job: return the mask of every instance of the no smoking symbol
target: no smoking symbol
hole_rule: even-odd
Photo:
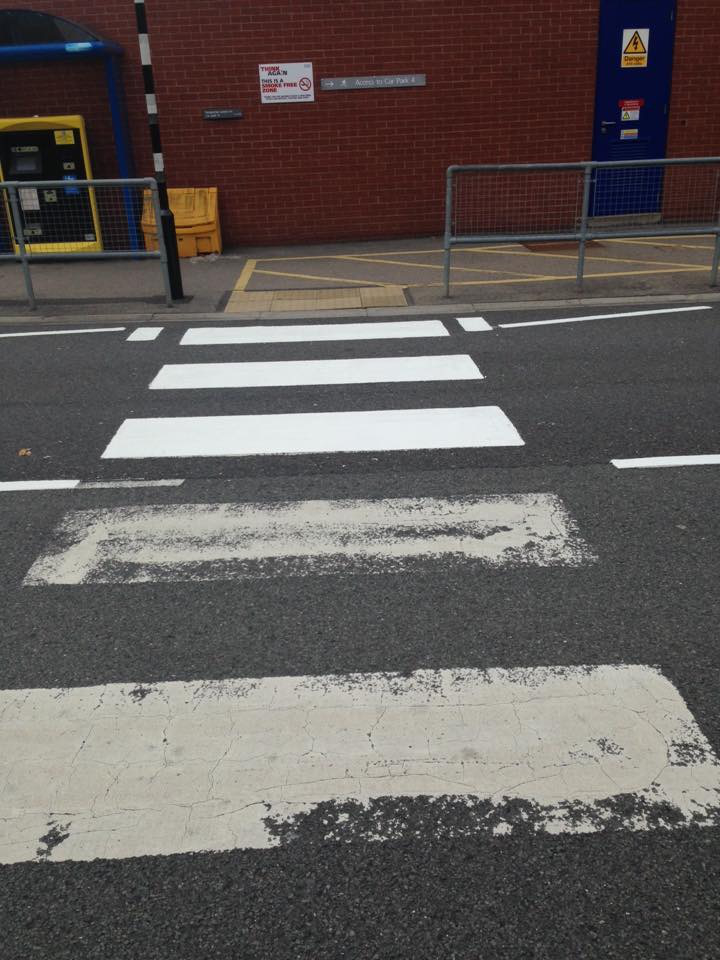
[[[310,91],[312,85],[311,80],[306,77],[302,77],[298,83],[299,88],[304,92]]]

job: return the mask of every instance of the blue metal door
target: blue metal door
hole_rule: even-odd
[[[664,158],[666,154],[669,103],[671,83],[676,0],[601,0],[593,157],[597,161],[608,161]],[[591,216],[609,216],[659,212],[661,201],[663,170],[655,167],[644,170],[599,170],[596,175],[590,210]]]

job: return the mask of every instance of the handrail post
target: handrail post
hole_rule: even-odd
[[[452,232],[452,212],[453,190],[453,167],[448,167],[446,173],[445,210],[444,247],[443,278],[443,295],[445,299],[450,297],[451,244]]]
[[[710,286],[717,286],[718,276],[718,269],[720,265],[720,214],[719,212],[715,235],[715,240],[713,260],[711,270]],[[718,174],[716,171],[716,197],[717,193]]]
[[[166,302],[166,306],[173,306],[173,292],[166,236],[163,230],[162,211],[158,185],[157,181],[153,179],[150,184],[151,198],[154,214],[157,238]]]
[[[718,270],[720,266],[720,225],[716,230],[714,253],[711,271],[710,286],[717,286],[718,276]]]
[[[580,237],[578,247],[578,253],[577,274],[576,281],[578,289],[582,289],[584,278],[584,272],[590,201],[593,169],[590,164],[586,164],[584,174],[582,207],[580,229]]]
[[[18,199],[17,187],[13,184],[8,184],[7,188],[14,227],[15,239],[19,253],[19,257],[22,267],[29,307],[32,311],[36,309],[36,299],[29,266],[27,250],[24,237],[24,229]]]

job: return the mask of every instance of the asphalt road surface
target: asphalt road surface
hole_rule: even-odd
[[[612,308],[633,315],[525,325],[578,317],[577,310],[486,314],[487,328],[468,333],[455,318],[424,317],[354,330],[296,323],[174,325],[128,340],[133,327],[96,333],[91,326],[3,328],[0,340],[0,590],[0,907],[3,960],[37,958],[257,958],[477,960],[481,958],[720,958],[720,661],[718,650],[720,419],[720,307],[668,309]],[[660,466],[623,461],[680,457]]]

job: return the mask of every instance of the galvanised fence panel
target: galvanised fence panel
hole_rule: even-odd
[[[716,241],[709,283],[716,286],[720,256],[720,158],[714,157],[659,160],[533,164],[456,165],[447,169],[444,250],[444,294],[450,296],[451,249],[455,246],[488,243],[522,243],[564,241],[578,241],[577,283],[583,283],[586,243],[590,240],[671,236],[713,235]]]

